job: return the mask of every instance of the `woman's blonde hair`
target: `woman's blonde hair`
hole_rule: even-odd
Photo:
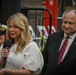
[[[12,21],[17,27],[21,29],[21,34],[19,39],[19,43],[17,48],[16,53],[18,52],[22,52],[22,51],[26,45],[31,39],[31,33],[30,33],[28,21],[25,15],[21,13],[17,13],[15,14],[8,19],[7,21],[7,25],[9,28],[9,22]],[[13,39],[10,37],[8,29],[7,28],[6,35],[6,39],[13,41],[11,42],[14,43],[14,39]]]

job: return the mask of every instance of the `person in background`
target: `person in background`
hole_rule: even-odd
[[[11,48],[7,50],[8,49],[3,49],[1,53],[2,57],[2,58],[7,57],[7,58],[4,68],[0,70],[0,75],[30,75],[39,74],[41,72],[44,62],[43,63],[43,58],[42,53],[41,53],[39,48],[37,44],[35,43],[37,42],[32,41],[32,40],[29,28],[28,20],[24,14],[20,13],[17,13],[13,15],[8,19],[7,24],[7,28],[8,26],[6,33],[6,39],[11,41],[12,43]],[[8,51],[9,50],[11,51]]]
[[[0,24],[0,63],[3,63],[1,57],[1,52],[3,45],[4,40],[5,42],[6,36],[6,32],[7,26],[3,24]]]
[[[0,51],[2,48],[2,46],[5,39],[6,32],[7,26],[6,25],[0,24]]]
[[[40,75],[70,75],[68,74],[73,75],[73,74],[76,75],[76,10],[67,10],[63,13],[62,20],[62,27],[61,25],[62,30],[60,31],[55,32],[55,33],[49,35],[46,43],[44,49],[43,53],[44,61],[44,65],[42,71]],[[69,36],[67,46],[64,47],[66,47],[64,52],[62,58],[60,58],[61,62],[59,63],[58,64],[59,53],[61,52],[61,48],[64,40],[66,37],[67,36]],[[61,56],[63,54],[60,55]],[[63,49],[64,51],[64,48]]]

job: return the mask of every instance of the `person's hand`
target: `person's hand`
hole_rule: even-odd
[[[2,70],[0,70],[0,75],[4,75],[2,73]]]
[[[6,69],[2,68],[0,71],[0,75],[14,75],[13,72],[14,71],[10,69]]]
[[[5,69],[1,69],[0,71],[0,75],[8,75],[5,73]]]
[[[9,50],[5,48],[5,50],[4,48],[1,52],[1,57],[3,58],[8,57],[9,51],[11,50]]]
[[[3,75],[1,73],[1,69],[0,71],[0,75]]]

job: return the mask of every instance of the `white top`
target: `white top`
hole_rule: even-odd
[[[39,48],[38,47],[36,43],[32,41],[33,42],[28,43],[26,47],[24,49],[22,53],[14,54],[16,53],[14,53],[17,47],[17,44],[14,44],[10,49],[10,53],[9,53],[5,67],[5,68],[14,69],[22,69],[23,67],[28,70],[34,71],[34,74],[39,74],[41,72],[43,65],[44,64],[42,55]]]

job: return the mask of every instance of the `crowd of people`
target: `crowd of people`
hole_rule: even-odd
[[[60,31],[54,32],[53,34],[49,34],[45,44],[44,47],[42,54],[36,42],[32,40],[32,37],[29,29],[29,25],[27,17],[23,14],[21,13],[17,13],[9,17],[9,19],[7,21],[7,28],[0,27],[0,75],[70,75],[76,74],[76,42],[76,10],[68,10],[64,12],[62,16],[62,23],[61,27],[63,29]],[[5,40],[10,40],[11,42],[11,47],[9,48],[4,48],[3,45]],[[67,40],[67,45],[65,41],[65,44],[64,42],[66,38],[68,36],[69,38]],[[6,62],[4,62],[4,61],[6,57]],[[64,44],[64,46],[63,47],[63,42]],[[61,51],[61,55],[60,53]],[[6,65],[3,65],[4,64]]]

